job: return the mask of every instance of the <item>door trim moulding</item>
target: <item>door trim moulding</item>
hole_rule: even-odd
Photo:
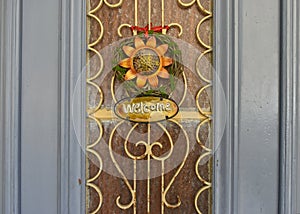
[[[74,125],[74,120],[72,112],[72,100],[77,82],[85,64],[85,53],[86,49],[85,30],[85,1],[77,1],[68,0],[66,1],[61,1],[60,26],[60,35],[61,39],[59,61],[60,59],[59,96],[59,106],[60,111],[58,127],[60,147],[58,157],[59,159],[57,168],[59,177],[58,194],[57,198],[59,206],[58,213],[65,214],[70,213],[74,214],[84,213],[85,203],[85,187],[84,183],[85,173],[85,159],[79,141],[84,142],[84,134],[81,133],[76,135]],[[0,213],[5,213],[16,214],[21,213],[21,170],[20,166],[21,126],[21,111],[22,106],[21,102],[22,58],[22,0],[4,0],[0,2],[1,16],[0,42],[1,46],[0,59],[0,158],[0,188],[1,192],[0,197]],[[79,99],[77,105],[83,107],[79,111],[76,119],[84,122],[76,125],[83,127],[79,128],[84,132],[85,106],[85,94],[82,90],[82,99]],[[79,87],[85,89],[85,85],[79,83]]]
[[[279,95],[280,51],[280,0],[276,1],[268,0],[262,2],[258,0],[248,1],[241,1],[235,0],[221,1],[215,0],[214,29],[215,38],[214,57],[216,76],[220,79],[226,98],[226,106],[220,106],[222,95],[218,94],[218,81],[213,86],[215,90],[214,99],[215,106],[214,113],[214,140],[219,141],[218,137],[222,131],[222,126],[219,122],[222,114],[227,114],[227,120],[223,136],[215,153],[214,168],[214,213],[243,213],[278,212],[279,168],[279,106],[278,99]]]
[[[19,152],[20,138],[20,113],[21,101],[20,96],[21,72],[21,44],[22,26],[21,15],[22,1],[20,0],[5,0],[0,3],[1,10],[0,27],[1,25],[0,34],[1,43],[0,62],[0,149],[1,153],[0,156],[1,160],[0,171],[0,188],[1,192],[0,199],[0,213],[6,213],[15,214],[20,212],[20,196],[19,192],[20,178]]]
[[[239,1],[233,0],[224,1],[214,0],[214,60],[215,76],[213,88],[214,88],[214,105],[213,119],[214,141],[218,148],[215,148],[214,165],[213,192],[213,213],[217,214],[232,213],[237,213],[237,191],[238,151],[239,142],[238,129],[235,128],[239,126],[239,58]],[[224,114],[226,115],[226,126],[221,121]],[[225,102],[225,106],[219,104]]]
[[[299,158],[297,162],[298,150],[300,149],[299,144],[300,133],[299,126],[300,118],[299,120],[300,90],[300,74],[299,76],[300,68],[299,54],[300,44],[300,34],[299,9],[300,5],[298,0],[285,0],[281,2],[281,59],[281,102],[280,111],[281,115],[280,134],[281,145],[280,152],[280,201],[279,205],[281,214],[292,214],[300,212],[297,208],[297,188],[297,165],[300,161]]]
[[[85,104],[86,100],[85,91],[85,75],[86,53],[86,1],[74,0],[61,1],[61,23],[60,63],[60,109],[61,113],[60,118],[60,126],[59,128],[61,141],[60,150],[60,157],[58,169],[60,172],[60,185],[59,190],[60,194],[58,200],[60,201],[59,210],[61,214],[78,214],[85,213],[85,150]]]

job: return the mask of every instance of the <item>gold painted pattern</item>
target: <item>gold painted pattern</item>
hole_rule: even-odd
[[[147,134],[148,132],[147,142],[143,141],[140,141],[135,144],[137,146],[145,146],[145,152],[140,155],[135,155],[130,152],[128,148],[129,138],[132,133],[137,127],[139,124],[137,123],[131,128],[127,135],[124,145],[125,151],[127,156],[133,160],[134,167],[133,178],[133,186],[130,184],[128,179],[115,158],[112,147],[113,143],[113,137],[116,131],[125,121],[119,122],[114,128],[110,136],[109,143],[109,148],[111,159],[113,160],[114,164],[121,176],[129,190],[131,194],[131,201],[127,204],[121,204],[120,201],[121,196],[117,196],[116,203],[119,208],[125,210],[133,207],[133,213],[137,213],[136,202],[136,194],[137,161],[141,160],[146,158],[148,162],[147,167],[147,213],[151,213],[150,193],[151,195],[150,187],[151,183],[150,172],[151,168],[150,159],[161,161],[161,194],[162,200],[161,209],[161,213],[164,213],[165,206],[169,208],[176,208],[181,205],[181,201],[179,196],[177,196],[178,201],[174,204],[168,202],[166,198],[167,194],[184,165],[188,156],[190,142],[187,134],[183,127],[175,120],[169,120],[179,126],[183,132],[186,139],[186,149],[184,158],[170,182],[169,182],[165,188],[165,166],[164,164],[167,159],[169,159],[172,154],[174,149],[174,145],[173,140],[169,132],[161,123],[157,123],[160,128],[162,129],[169,139],[170,149],[167,154],[162,157],[156,156],[153,152],[153,147],[157,146],[162,149],[163,147],[162,143],[158,142],[151,142],[151,126],[150,122],[147,126],[148,128]]]
[[[200,156],[197,161],[195,167],[195,169],[198,179],[205,185],[201,188],[200,188],[195,197],[195,202],[194,200],[195,207],[198,213],[202,214],[201,209],[198,204],[198,201],[200,197],[204,192],[208,191],[211,196],[212,182],[203,178],[199,171],[199,168],[201,161],[208,157],[210,162],[210,166],[212,165],[210,157],[213,155],[212,146],[213,145],[206,145],[200,140],[199,136],[201,127],[207,124],[211,130],[212,122],[212,114],[211,110],[207,111],[202,108],[199,102],[201,94],[205,92],[207,89],[212,87],[212,80],[205,78],[201,71],[200,66],[196,66],[196,70],[199,76],[203,81],[207,83],[207,84],[199,90],[196,97],[197,107],[200,113],[205,119],[199,124],[197,128],[196,135],[197,142],[200,146],[205,152],[205,153]],[[211,9],[207,9],[201,4],[201,0],[194,0],[187,3],[182,2],[182,0],[178,0],[178,2],[181,6],[188,7],[193,6],[196,2],[200,11],[204,13],[205,15],[199,22],[196,29],[196,35],[199,42],[206,50],[199,56],[197,60],[196,65],[200,62],[202,58],[209,54],[213,52],[212,44],[206,44],[201,37],[200,32],[200,28],[204,22],[212,19],[213,15]],[[211,178],[213,175],[208,176]],[[210,144],[211,144],[211,140],[209,140]],[[212,173],[210,169],[210,174]],[[211,209],[210,211],[209,213],[211,213]]]
[[[145,153],[141,155],[137,156],[131,153],[128,149],[128,140],[130,135],[139,124],[134,124],[132,128],[128,133],[124,145],[126,155],[133,160],[133,184],[131,185],[121,168],[118,164],[114,156],[112,145],[113,145],[113,137],[118,127],[122,125],[125,121],[120,121],[114,128],[109,139],[110,156],[114,164],[121,176],[131,195],[131,200],[127,205],[120,202],[121,195],[116,199],[116,203],[119,208],[125,210],[133,207],[133,213],[137,213],[137,188],[137,161],[145,158],[149,161],[147,171],[148,175],[147,182],[147,213],[151,213],[150,193],[150,158],[161,161],[161,195],[162,199],[161,206],[161,213],[164,213],[165,207],[172,208],[178,208],[181,204],[180,196],[177,196],[177,203],[172,204],[167,201],[166,196],[174,182],[184,166],[188,156],[189,150],[189,138],[184,128],[176,118],[169,120],[178,126],[183,132],[186,138],[186,151],[184,159],[178,168],[173,177],[167,185],[165,182],[165,162],[172,154],[174,147],[172,137],[166,128],[162,124],[157,123],[168,137],[170,145],[170,150],[168,154],[162,157],[158,157],[153,154],[152,150],[154,146],[163,147],[160,142],[152,142],[150,134],[151,132],[151,124],[148,124],[148,137],[147,142],[143,141],[139,141],[136,146],[145,146]],[[99,130],[99,134],[97,139],[86,146],[86,152],[95,156],[99,163],[99,170],[94,177],[90,178],[87,170],[87,177],[86,186],[95,190],[99,197],[99,203],[97,207],[94,211],[90,211],[91,214],[95,214],[100,211],[103,201],[103,196],[99,186],[95,185],[94,181],[100,177],[103,165],[102,160],[99,154],[94,148],[99,144],[103,134],[102,120],[108,120],[112,119],[111,113],[105,112],[107,110],[101,108],[104,97],[102,89],[93,81],[99,77],[103,69],[104,65],[103,58],[98,50],[94,47],[98,45],[103,37],[103,25],[101,20],[94,14],[101,9],[103,3],[110,8],[116,8],[122,6],[123,0],[113,4],[108,2],[108,0],[100,0],[97,6],[93,9],[89,8],[89,3],[87,16],[93,19],[98,23],[100,31],[98,38],[94,41],[88,44],[88,51],[98,57],[100,64],[99,70],[91,77],[90,72],[87,68],[87,85],[95,88],[100,96],[100,100],[94,109],[87,106],[88,117],[87,122],[92,121],[96,123]],[[196,70],[201,80],[208,83],[198,91],[196,98],[196,104],[199,114],[188,112],[182,115],[186,115],[186,119],[194,119],[198,117],[200,121],[196,131],[196,136],[197,142],[205,152],[198,158],[195,167],[195,171],[199,181],[203,183],[203,187],[196,193],[194,204],[197,212],[202,214],[201,209],[198,205],[199,196],[207,191],[211,192],[212,185],[211,181],[204,179],[199,170],[200,161],[212,155],[211,145],[205,145],[199,137],[200,128],[205,125],[212,126],[212,112],[201,107],[200,97],[208,88],[212,87],[212,81],[204,76],[200,68],[196,65]],[[204,42],[199,32],[202,25],[205,21],[212,19],[212,12],[203,7],[200,0],[194,0],[187,3],[178,0],[179,4],[184,7],[191,7],[196,3],[202,13],[206,14],[204,18],[200,20],[197,26],[196,33],[197,38],[202,47],[206,49],[198,58],[196,64],[204,57],[212,52],[212,45]],[[179,104],[180,107],[185,99],[187,91],[187,81],[186,76],[183,72],[184,90],[183,97]],[[137,10],[138,4],[138,0],[134,0],[135,10],[134,26],[138,26],[138,15]],[[151,28],[151,0],[148,0],[148,27]],[[123,27],[131,28],[133,25],[126,23],[120,25],[117,30],[120,37],[122,37],[121,31]],[[180,30],[178,36],[182,35],[183,29],[181,25],[177,23],[170,23],[168,27],[176,27]],[[111,90],[113,99],[117,101],[114,92],[115,75],[111,80]],[[164,12],[164,0],[162,0],[162,6],[161,10],[162,14],[161,25],[165,27]],[[87,130],[87,143],[89,140],[89,130]],[[133,35],[137,35],[137,30],[133,30]],[[87,196],[87,213],[88,211],[88,193]],[[166,34],[167,30],[163,29],[162,33]],[[89,53],[86,61],[89,62]]]
[[[138,0],[134,0],[134,11],[135,9],[134,16],[134,25],[133,25],[126,23],[121,24],[118,29],[118,33],[119,37],[123,37],[122,33],[121,32],[122,28],[127,27],[127,28],[131,28],[135,26],[138,26]],[[165,0],[162,0],[161,3],[161,25],[163,29],[166,25],[165,24]],[[152,9],[152,5],[151,0],[148,0],[148,22],[147,27],[148,25],[148,30],[151,30],[151,23]],[[171,29],[171,27],[177,27],[179,30],[178,37],[182,36],[183,30],[182,26],[178,23],[171,23],[168,25]],[[137,35],[137,33],[138,33],[136,29],[133,29],[133,35]],[[168,30],[164,29],[162,30],[162,34],[166,34]],[[120,6],[119,4],[118,6]]]
[[[89,62],[89,52],[94,53],[98,58],[100,62],[100,66],[98,70],[95,75],[91,76],[91,72],[88,66],[87,69],[87,85],[95,88],[99,92],[100,96],[100,100],[95,108],[91,108],[88,106],[89,100],[87,91],[87,110],[88,116],[86,128],[88,129],[88,123],[93,120],[97,125],[100,131],[97,140],[91,143],[87,143],[86,148],[87,155],[91,154],[95,156],[99,162],[99,169],[95,176],[90,178],[87,170],[86,174],[87,180],[86,182],[87,192],[88,193],[88,188],[94,189],[97,193],[99,197],[99,203],[96,209],[89,213],[94,214],[98,213],[100,209],[103,202],[103,196],[101,191],[99,187],[93,183],[97,179],[100,177],[102,170],[103,162],[102,164],[102,159],[98,153],[94,148],[100,141],[103,135],[103,128],[101,122],[96,118],[92,115],[98,110],[99,110],[103,102],[103,93],[101,89],[97,84],[93,82],[99,76],[103,70],[104,62],[103,64],[103,59],[101,55],[94,47],[99,44],[103,36],[103,25],[101,21],[95,14],[101,7],[103,3],[103,0],[100,0],[98,4],[94,9],[88,8],[88,12],[87,16],[95,20],[99,24],[100,33],[97,39],[93,42],[88,44],[87,65]],[[87,138],[86,142],[89,142],[89,130],[87,130]],[[85,167],[88,169],[88,165]],[[88,194],[85,197],[88,198]],[[89,35],[86,36],[89,38]],[[88,161],[85,162],[88,164]],[[88,203],[88,200],[85,202]],[[88,207],[88,204],[85,206]],[[89,3],[88,6],[89,8]]]

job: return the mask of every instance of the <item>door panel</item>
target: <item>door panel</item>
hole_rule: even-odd
[[[94,9],[98,0],[85,1],[73,0],[58,1],[34,0],[1,0],[0,5],[1,9],[0,32],[1,47],[0,56],[0,162],[0,212],[5,214],[66,213],[85,213],[87,200],[89,211],[95,210],[102,201],[98,214],[113,207],[117,212],[132,213],[132,209],[120,209],[116,204],[116,197],[121,196],[120,203],[130,203],[131,193],[121,177],[111,175],[103,170],[97,180],[89,180],[99,169],[99,165],[86,153],[85,140],[85,130],[86,102],[84,93],[86,78],[79,84],[80,100],[75,105],[72,100],[77,83],[86,62],[86,34],[86,23],[91,24],[87,29],[93,33],[88,38],[95,39],[100,31],[99,26],[90,16],[86,22],[86,3],[91,3]],[[212,162],[199,168],[199,172],[207,176],[208,184],[199,179],[195,170],[196,162],[204,150],[197,142],[195,129],[203,118],[188,123],[191,127],[185,129],[190,141],[196,143],[185,164],[168,191],[166,200],[171,203],[177,203],[177,194],[181,200],[180,208],[171,209],[164,205],[164,212],[169,213],[183,212],[196,213],[195,202],[196,195],[203,187],[207,187],[196,202],[201,212],[207,213],[212,206],[214,213],[283,213],[294,214],[295,209],[300,214],[299,199],[300,192],[299,176],[299,162],[297,172],[288,166],[295,166],[296,155],[289,149],[297,147],[298,132],[297,122],[299,95],[299,4],[297,0],[277,1],[246,1],[229,0],[214,2],[214,24],[207,22],[202,24],[198,33],[205,43],[211,38],[210,34],[214,28],[214,41],[209,44],[214,46],[214,57],[206,56],[209,61],[213,61],[226,98],[226,107],[219,104],[216,96],[213,103],[206,94],[198,100],[218,113],[213,124],[218,132],[218,117],[221,111],[227,116],[227,122],[219,148]],[[199,43],[195,31],[196,26],[207,14],[195,4],[187,7],[180,6],[178,2],[165,1],[165,25],[175,21],[183,25],[183,33],[181,39],[193,45],[200,53],[208,49]],[[121,8],[109,8],[108,1],[104,1],[95,14],[102,21],[104,34],[102,40],[94,47],[98,50],[119,39],[117,29],[122,22],[134,25],[133,2],[124,1]],[[151,212],[161,212],[161,178],[151,179]],[[138,212],[147,212],[147,178],[146,181],[137,181],[138,195]],[[186,71],[188,81],[194,80],[188,86],[193,95],[207,83],[191,70]],[[108,119],[100,113],[102,126],[106,135],[102,137],[108,142],[110,132],[118,123],[111,122],[111,113]],[[152,23],[161,26],[160,1],[151,1],[154,5]],[[172,121],[165,127],[174,138],[181,128]],[[117,135],[113,136],[116,151],[125,154],[118,145],[125,142]],[[139,17],[138,26],[143,27],[148,23],[147,12]],[[104,101],[107,101],[110,82],[101,84],[101,89],[105,94]],[[200,136],[203,142],[208,135],[208,125],[202,127]],[[94,183],[104,198],[99,198],[94,190],[84,186]],[[168,34],[177,37],[179,32],[178,26],[168,30]],[[175,172],[171,171],[165,178],[165,187],[169,184]],[[125,27],[121,31],[124,37],[131,36],[131,30]],[[140,14],[147,6],[146,1],[139,1],[141,5],[138,9]],[[139,133],[147,132],[147,125],[138,125]],[[206,9],[210,1],[200,1]],[[109,155],[102,162],[112,162]],[[113,162],[110,168],[119,173]],[[79,119],[83,124],[73,122]],[[106,76],[106,80],[111,80],[111,76]],[[129,179],[129,184],[133,186],[133,181]],[[94,148],[98,153],[99,145]],[[182,127],[187,124],[180,121]],[[169,139],[165,134],[162,139]],[[93,131],[98,132],[94,125]]]
[[[21,152],[21,207],[22,213],[35,213],[39,210],[44,213],[56,213],[59,208],[59,203],[57,200],[59,181],[58,163],[59,147],[59,132],[58,128],[59,104],[59,80],[60,76],[58,55],[59,51],[59,27],[57,24],[59,21],[59,0],[52,1],[30,1],[23,5],[23,15],[22,19],[23,23],[22,46],[22,84],[21,95],[22,99],[21,118]],[[47,10],[42,10],[38,8],[47,8]],[[39,191],[33,191],[35,187]],[[43,200],[44,196],[48,200]],[[36,9],[33,13],[34,8]]]
[[[278,213],[278,204],[279,168],[277,164],[279,161],[279,141],[278,137],[279,129],[279,87],[280,57],[279,18],[279,1],[262,1],[239,2],[239,40],[241,44],[239,47],[238,63],[239,77],[239,94],[240,98],[239,107],[239,126],[238,133],[239,137],[238,162],[239,167],[238,174],[239,179],[238,184],[238,190],[239,200],[237,213]],[[269,5],[272,5],[272,11],[265,12]],[[270,203],[266,204],[264,200],[269,200]],[[262,33],[265,38],[259,38]],[[255,6],[262,3],[260,7]]]
[[[212,182],[211,139],[211,125],[212,99],[211,95],[212,61],[212,1],[205,1],[184,6],[183,3],[157,0],[153,1],[138,1],[137,8],[137,19],[135,19],[135,1],[127,1],[116,7],[105,3],[98,8],[100,1],[89,1],[88,25],[89,45],[87,74],[88,110],[89,115],[87,129],[88,139],[87,150],[87,200],[89,213],[104,213],[108,212],[125,213],[211,213],[212,195],[211,186]],[[113,114],[114,104],[121,99],[122,82],[112,70],[111,61],[115,60],[112,53],[120,44],[112,43],[120,40],[120,33],[125,37],[132,36],[131,29],[126,27],[118,29],[123,23],[142,28],[149,23],[148,14],[149,3],[151,11],[151,22],[153,26],[171,25],[167,35],[178,37],[182,30],[181,41],[174,38],[163,38],[156,36],[157,47],[164,41],[174,41],[182,53],[182,63],[185,67],[183,73],[179,75],[175,90],[170,97],[176,101],[180,109],[179,116],[167,121],[148,124],[131,123],[121,120]],[[161,148],[155,146],[145,151],[147,143],[149,147],[157,142],[161,143]],[[149,39],[144,32],[141,37],[145,44]],[[132,146],[141,142],[145,143],[143,146]],[[172,23],[178,23],[174,29]],[[128,38],[122,42],[132,41]],[[170,157],[162,158],[169,153]],[[128,165],[121,165],[127,161]],[[170,48],[172,43],[167,43]],[[150,33],[150,37],[156,35]],[[103,68],[101,61],[103,57]]]

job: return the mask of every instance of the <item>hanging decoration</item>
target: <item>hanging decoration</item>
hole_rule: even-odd
[[[177,44],[168,36],[162,34],[162,30],[169,30],[168,26],[163,27],[159,26],[153,27],[151,24],[144,27],[131,26],[131,30],[135,31],[139,34],[121,43],[115,50],[113,63],[115,66],[113,70],[120,81],[124,82],[127,92],[130,98],[126,99],[126,102],[120,101],[115,105],[115,114],[121,118],[136,122],[150,122],[159,121],[172,118],[178,113],[178,106],[173,100],[168,99],[171,92],[175,89],[176,81],[183,71],[181,51],[179,49]],[[128,111],[128,108],[133,109],[132,111]],[[163,107],[168,104],[168,108]],[[146,108],[144,112],[143,107]]]
[[[160,31],[164,29],[168,29],[168,27],[150,27],[150,31],[147,25],[145,28],[136,27],[132,27],[132,30],[137,30],[139,34],[122,42],[115,50],[113,64],[116,66],[112,69],[116,74],[117,78],[124,83],[128,92],[129,96],[153,95],[168,98],[171,92],[175,89],[176,81],[183,71],[182,59],[181,52],[176,43],[169,36],[161,34]]]

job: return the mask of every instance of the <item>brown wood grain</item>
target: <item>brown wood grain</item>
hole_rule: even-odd
[[[200,188],[204,185],[198,178],[195,171],[196,160],[205,152],[196,141],[196,128],[201,121],[183,121],[182,125],[188,134],[191,146],[188,157],[183,168],[166,196],[167,201],[171,203],[176,203],[178,195],[183,203],[177,208],[173,209],[165,207],[164,213],[192,214],[197,212],[194,205],[195,197]],[[131,196],[123,179],[117,176],[118,172],[109,155],[108,142],[112,131],[116,124],[116,121],[107,121],[102,123],[104,132],[101,142],[94,148],[103,158],[103,166],[106,170],[102,171],[100,177],[93,183],[99,187],[103,195],[103,203],[98,213],[133,213],[133,209],[123,210],[116,205],[116,199],[120,196],[120,201],[125,204],[130,202]],[[176,22],[183,26],[183,33],[181,39],[191,44],[201,52],[206,50],[198,41],[196,37],[196,27],[199,22],[205,15],[199,9],[196,4],[188,8],[182,8],[176,1],[165,0],[165,24]],[[125,1],[120,8],[110,8],[104,4],[96,14],[102,22],[104,30],[103,39],[94,48],[99,51],[110,44],[120,39],[117,33],[118,27],[123,23],[134,24],[134,0],[129,1]],[[184,107],[194,107],[196,110],[195,98],[200,88],[207,84],[197,75],[195,71],[185,68],[185,73],[187,77],[188,90],[190,94],[182,105]],[[156,214],[161,213],[161,177],[156,177],[151,179],[151,213]],[[139,180],[137,183],[137,213],[142,214],[147,213],[147,180]],[[112,72],[101,79],[99,78],[94,81],[103,89],[104,99],[103,107],[111,107],[111,103],[112,97],[110,89],[110,81],[114,73]],[[124,136],[117,132],[113,137],[113,151],[121,156],[127,158],[124,148]],[[92,188],[87,188],[87,194],[88,214],[96,209],[100,199],[98,195]],[[152,0],[152,22],[154,26],[161,25],[161,0]],[[210,20],[203,24],[199,33],[205,43],[211,44],[212,40],[212,21]],[[203,214],[208,214],[211,206],[211,194],[207,191],[198,199],[198,204]],[[95,176],[99,169],[99,164],[93,155],[87,153],[87,163],[88,169],[87,178]],[[90,43],[96,40],[99,35],[99,24],[91,18],[89,18],[88,39]],[[147,23],[147,0],[139,0],[139,26],[144,27]],[[89,65],[90,75],[95,74],[99,68],[100,64],[99,60],[92,56],[95,54],[89,51]],[[91,122],[88,127],[89,137],[89,143],[95,142],[100,132],[95,123]],[[166,122],[165,125],[175,142],[181,131],[178,126],[171,122]],[[210,165],[211,159],[199,167],[201,176],[206,179],[211,181]],[[165,147],[161,150],[157,148],[153,150],[156,155],[161,155],[165,153],[169,150],[167,136],[164,134],[156,139],[158,142],[165,142]],[[211,100],[210,93],[204,93],[200,98],[201,106],[206,109],[211,110]],[[89,101],[89,106],[94,107],[96,102],[100,100],[100,95],[90,86]],[[200,131],[199,137],[203,143],[210,139],[209,125],[204,125]],[[137,128],[141,138],[145,138],[145,132],[147,135],[147,129],[145,124],[140,124]],[[175,174],[178,167],[165,174],[165,184],[167,185]],[[202,66],[202,72],[205,77],[211,78],[210,65]],[[140,154],[144,152],[144,148],[131,146],[130,148],[134,154]],[[207,8],[211,7],[211,0],[201,0],[202,4]],[[169,30],[168,34],[176,37],[179,31],[175,28]],[[94,8],[99,2],[99,0],[89,0],[90,8]],[[125,37],[131,36],[131,32],[128,28],[121,31]],[[160,168],[151,168],[151,172],[159,172]],[[183,92],[179,89],[173,93],[176,93],[180,96]],[[212,61],[211,54],[207,56],[208,61]],[[172,161],[166,162],[166,166],[171,165]],[[139,169],[141,173],[145,173],[145,169]],[[117,80],[115,86],[117,89],[119,83]],[[151,133],[154,139],[156,133]],[[132,144],[134,144],[136,139],[132,139]],[[133,185],[133,181],[129,180],[130,184]],[[145,141],[148,139],[137,139]],[[110,3],[118,2],[113,0]],[[130,173],[132,169],[127,169]]]

